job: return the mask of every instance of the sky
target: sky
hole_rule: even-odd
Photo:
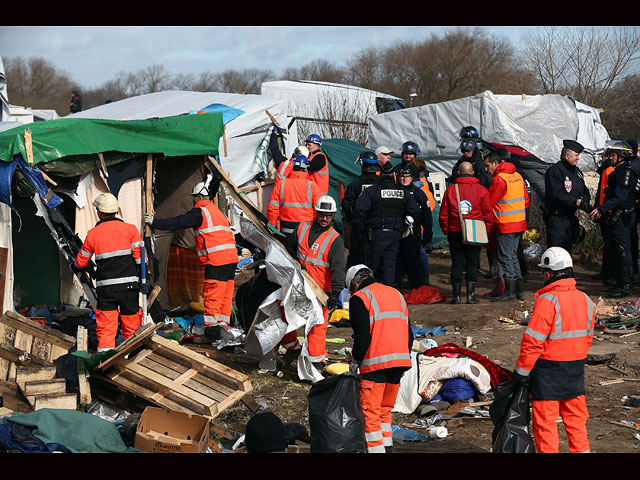
[[[115,77],[120,72],[131,73],[153,65],[162,65],[169,74],[199,74],[206,71],[217,73],[227,69],[242,70],[250,68],[273,71],[277,75],[287,68],[299,68],[321,58],[337,66],[342,65],[362,49],[370,47],[386,48],[397,42],[425,40],[433,34],[440,35],[456,26],[319,26],[309,27],[279,26],[22,26],[0,26],[0,58],[43,57],[59,70],[67,73],[78,83],[78,87],[87,89],[96,88]],[[515,45],[523,41],[532,26],[482,26],[488,32],[511,40]]]

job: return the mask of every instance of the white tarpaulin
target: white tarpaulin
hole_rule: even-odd
[[[560,154],[563,139],[576,140],[586,148],[581,155],[579,167],[584,170],[594,170],[596,156],[602,152],[605,142],[610,137],[601,123],[598,110],[560,95],[500,95],[485,91],[474,96],[375,115],[369,119],[369,147],[374,148],[383,145],[398,151],[405,141],[414,141],[419,145],[422,157],[427,161],[430,170],[444,172],[448,177],[454,164],[460,156],[458,133],[463,126],[471,125],[477,128],[482,139],[488,142],[517,146],[526,150],[548,165],[560,161]]]
[[[266,172],[269,158],[264,147],[264,139],[272,133],[273,123],[266,111],[270,113],[280,125],[286,125],[287,114],[285,102],[260,95],[249,95],[209,92],[173,91],[163,91],[128,98],[69,115],[73,118],[87,118],[117,120],[138,120],[214,111],[222,111],[226,134],[220,139],[219,150],[219,157],[221,165],[236,185],[240,186],[252,180],[261,172]],[[286,152],[289,156],[296,146],[296,142],[286,142],[291,151]]]

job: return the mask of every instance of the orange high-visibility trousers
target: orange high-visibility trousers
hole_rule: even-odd
[[[387,383],[378,383],[366,380],[361,380],[359,386],[361,407],[363,411],[365,422],[365,440],[368,453],[385,453],[385,447],[391,448],[393,445],[391,425],[392,414],[392,410],[395,404],[400,385]]]
[[[121,325],[122,333],[125,340],[132,336],[142,323],[142,310],[140,309],[136,314],[130,315],[121,315],[118,310],[104,310],[96,309],[96,331],[98,342],[97,351],[106,351],[115,348],[115,343],[118,327],[118,322],[120,319]]]
[[[212,325],[221,322],[229,326],[231,319],[233,298],[234,294],[235,280],[222,281],[211,279],[204,279],[203,300],[205,310],[204,317],[204,322],[205,326]]]
[[[297,331],[293,329],[293,331],[286,333],[280,341],[280,345],[288,350],[294,350],[300,348],[300,343],[297,337]],[[281,318],[285,323],[287,323],[284,311],[284,307],[280,306]]]
[[[562,417],[568,439],[570,453],[587,453],[591,450],[587,435],[586,422],[589,417],[586,403],[585,394],[574,398],[556,401],[548,400],[532,400],[532,429],[538,453],[559,453],[559,446],[558,427],[556,423],[558,416]]]
[[[324,322],[323,324],[315,325],[310,329],[307,337],[308,349],[312,362],[321,362],[325,360],[327,355],[326,348],[326,335],[328,319],[328,309],[323,306],[322,311]]]

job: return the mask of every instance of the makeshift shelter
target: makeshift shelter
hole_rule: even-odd
[[[543,173],[549,165],[559,161],[563,139],[576,140],[585,147],[578,165],[584,171],[596,169],[599,154],[603,152],[605,141],[610,138],[600,120],[599,111],[568,97],[554,94],[529,96],[525,95],[503,95],[485,91],[474,96],[375,115],[369,119],[369,145],[386,145],[397,150],[403,142],[411,140],[417,143],[430,170],[442,172],[449,176],[453,166],[460,156],[458,133],[463,126],[471,125],[477,128],[483,141],[517,148],[522,172],[539,194],[544,194]]]
[[[222,113],[186,115],[128,122],[121,121],[68,118],[33,123],[0,133],[0,266],[5,255],[6,266],[1,278],[4,283],[3,310],[13,309],[13,289],[22,290],[24,304],[55,304],[78,305],[82,295],[90,300],[89,279],[84,282],[71,274],[67,263],[72,260],[87,232],[97,221],[95,210],[91,205],[92,200],[101,193],[109,191],[118,197],[121,211],[120,215],[125,221],[139,226],[144,236],[149,256],[159,261],[154,270],[158,276],[155,280],[166,290],[166,264],[169,260],[168,245],[153,243],[151,237],[143,232],[143,213],[152,207],[151,187],[155,184],[157,194],[155,198],[156,212],[174,212],[186,201],[173,196],[182,189],[182,180],[187,177],[203,180],[202,157],[215,154],[224,131]],[[189,195],[183,192],[187,202]]]

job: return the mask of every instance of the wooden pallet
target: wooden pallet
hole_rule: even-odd
[[[158,335],[153,335],[145,339],[139,349],[131,352],[129,358],[120,355],[103,374],[98,371],[92,372],[92,376],[102,376],[119,387],[158,406],[187,413],[209,416],[214,418],[224,410],[239,401],[253,389],[249,377],[196,352]]]

